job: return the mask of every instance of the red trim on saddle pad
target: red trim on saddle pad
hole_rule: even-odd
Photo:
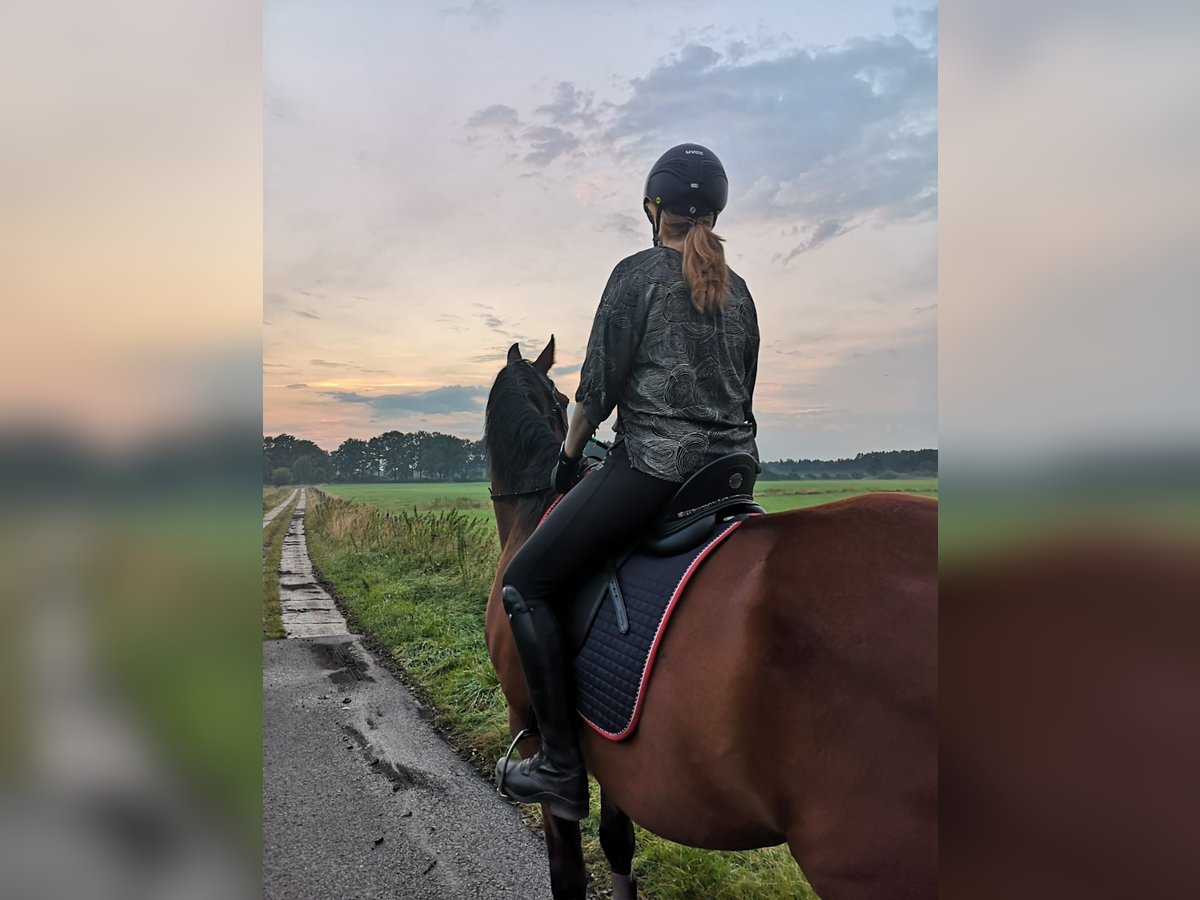
[[[589,727],[608,740],[619,741],[629,736],[635,729],[640,717],[645,693],[658,648],[668,622],[689,581],[702,562],[740,526],[747,519],[743,519],[733,523],[696,557],[684,572],[679,583],[674,590],[655,633],[640,680],[637,698],[629,723],[622,731],[615,733],[610,732],[597,725],[585,716],[580,716]],[[750,518],[755,518],[758,514],[752,514]]]
[[[550,513],[558,504],[566,494],[559,494],[551,503],[539,520],[537,527],[540,527]]]

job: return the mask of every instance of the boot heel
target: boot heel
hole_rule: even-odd
[[[558,798],[545,800],[545,806],[553,816],[567,821],[578,822],[587,816],[589,809],[588,803],[577,803]]]

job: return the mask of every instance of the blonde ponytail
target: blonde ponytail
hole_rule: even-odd
[[[728,272],[723,245],[723,239],[712,231],[713,219],[711,215],[692,220],[682,216],[663,211],[659,230],[675,240],[683,238],[682,271],[690,292],[693,305],[699,312],[706,313],[715,310],[723,310],[727,294]]]

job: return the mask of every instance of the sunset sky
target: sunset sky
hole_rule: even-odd
[[[762,457],[837,457],[868,450],[937,447],[937,10],[867,2],[691,2],[684,16],[675,5],[619,1],[592,5],[476,0],[440,6],[368,2],[266,2],[264,28],[264,433],[290,432],[332,450],[346,438],[421,428],[480,438],[487,390],[513,340],[532,358],[553,332],[557,337],[556,383],[572,396],[592,316],[607,276],[618,260],[649,245],[649,227],[639,209],[646,171],[663,149],[686,140],[706,144],[721,157],[730,176],[730,201],[719,223],[730,263],[747,281],[755,298],[763,337],[756,402]]]

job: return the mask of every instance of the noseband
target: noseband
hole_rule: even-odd
[[[565,408],[558,402],[553,385],[548,376],[537,369],[527,360],[520,360],[524,365],[528,366],[548,395],[553,412],[542,413],[542,417],[551,421],[552,428],[556,425],[561,428],[564,439],[569,426]],[[532,496],[548,492],[553,489],[550,484],[544,486],[503,493],[495,493],[489,485],[489,493],[492,501],[528,496]]]

